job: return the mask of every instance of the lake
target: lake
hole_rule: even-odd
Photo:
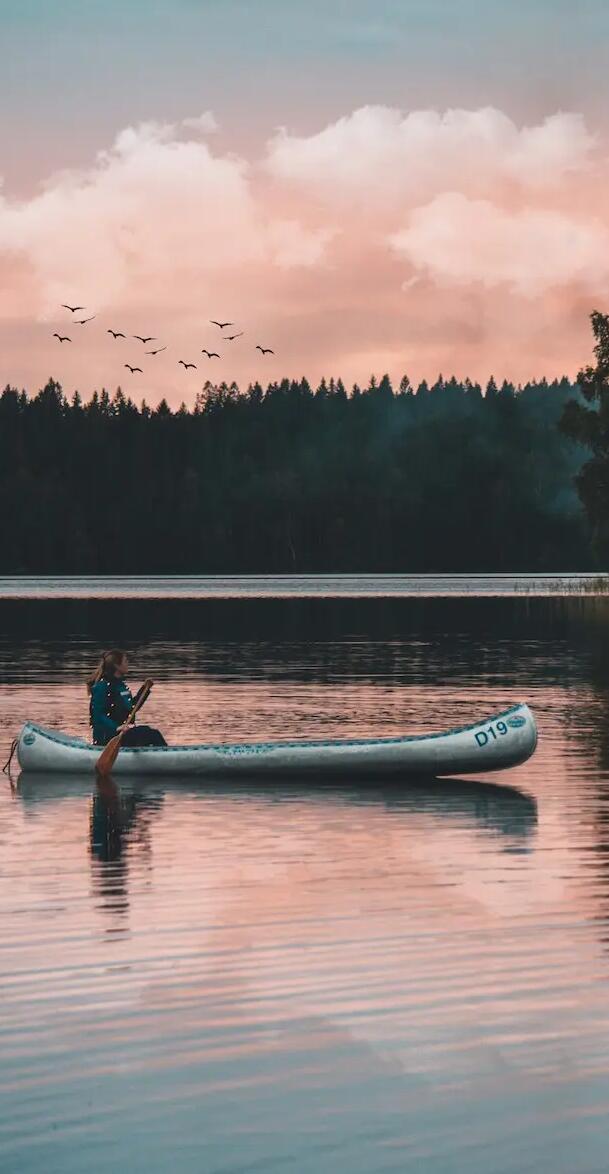
[[[135,597],[130,588],[41,592],[0,589],[0,738],[5,754],[25,717],[75,733],[88,732],[84,680],[104,646],[126,646],[134,685],[150,674],[157,683],[144,712],[173,742],[380,735],[444,729],[527,699],[539,723],[539,749],[526,765],[499,775],[435,783],[278,785],[134,783],[98,787],[93,780],[17,778],[0,787],[0,1170],[18,1174],[105,1174],[110,1171],[233,1174],[280,1172],[507,1174],[545,1171],[590,1174],[609,1168],[609,599],[469,589],[386,594],[377,581],[374,592],[236,590]]]

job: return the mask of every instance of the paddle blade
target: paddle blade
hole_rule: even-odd
[[[116,760],[121,745],[123,734],[116,734],[108,743],[97,760],[96,765],[96,771],[98,775],[106,776],[110,774]]]

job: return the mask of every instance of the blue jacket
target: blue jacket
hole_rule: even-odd
[[[133,705],[133,697],[124,679],[103,677],[92,688],[90,700],[90,723],[93,729],[93,742],[101,746],[107,744],[127,718]]]

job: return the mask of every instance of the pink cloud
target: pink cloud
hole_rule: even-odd
[[[472,200],[459,193],[445,193],[411,213],[409,227],[391,236],[390,243],[394,250],[433,279],[460,285],[480,282],[489,289],[504,283],[516,293],[528,297],[536,297],[555,286],[564,286],[573,282],[588,284],[598,291],[609,283],[609,227],[594,219],[587,222],[547,209],[527,208],[517,211],[508,211],[485,200]]]
[[[134,306],[139,298],[163,308],[169,300],[173,310],[191,307],[193,289],[212,292],[219,272],[241,272],[245,267],[317,263],[323,251],[323,240],[317,231],[308,236],[304,225],[268,213],[262,200],[255,199],[246,161],[213,155],[205,142],[178,139],[173,125],[149,123],[121,131],[110,151],[100,152],[90,170],[53,176],[43,191],[29,201],[0,203],[0,250],[28,259],[32,274],[29,307],[35,313],[50,314],[66,296],[83,298],[101,310]]]
[[[512,181],[532,190],[557,185],[567,174],[584,170],[589,166],[595,141],[580,115],[565,113],[551,116],[538,126],[518,128],[504,113],[491,107],[473,111],[455,109],[440,113],[431,109],[404,114],[393,108],[368,106],[360,109],[308,137],[297,137],[282,130],[269,142],[266,166],[274,177],[312,188],[330,202],[356,201],[367,206],[371,200],[386,205],[398,200],[401,204],[449,189],[490,193]]]
[[[35,389],[53,372],[69,390],[124,384],[149,399],[191,400],[207,375],[247,383],[249,379],[333,375],[362,382],[371,372],[434,378],[439,370],[478,378],[573,373],[589,353],[587,313],[606,292],[609,275],[609,217],[603,200],[607,167],[597,140],[577,114],[554,114],[535,126],[519,128],[504,114],[494,109],[403,112],[368,106],[306,137],[277,134],[259,157],[244,158],[211,146],[205,139],[217,126],[209,113],[175,123],[150,122],[122,129],[109,149],[99,151],[88,168],[54,175],[31,198],[15,199],[0,192],[0,342],[4,363],[1,377]],[[169,350],[144,364],[144,376],[132,381],[123,362],[143,359],[136,342],[112,344],[107,327],[154,334]],[[98,317],[59,350],[51,335],[66,314],[58,307],[74,298]],[[209,364],[200,349],[218,341],[213,316],[237,322],[245,338],[221,346],[222,360]],[[255,343],[272,346],[277,354],[261,361]],[[176,365],[179,357],[198,363],[188,376]]]

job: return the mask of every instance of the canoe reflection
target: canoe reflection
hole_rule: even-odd
[[[241,803],[297,801],[343,808],[350,805],[383,808],[393,815],[426,814],[442,820],[454,820],[491,833],[525,842],[537,828],[537,805],[534,798],[513,787],[460,779],[415,781],[375,784],[373,779],[339,787],[333,782],[300,783],[280,782],[269,785],[230,784],[225,781],[198,786],[192,779],[166,781],[139,779],[135,781],[121,780],[120,788],[112,779],[97,784],[88,776],[31,775],[21,774],[16,791],[26,808],[70,798],[92,796],[91,833],[91,851],[98,859],[110,861],[119,857],[125,837],[145,839],[150,819],[168,795],[182,795],[208,802],[216,798],[224,802],[233,798]]]

